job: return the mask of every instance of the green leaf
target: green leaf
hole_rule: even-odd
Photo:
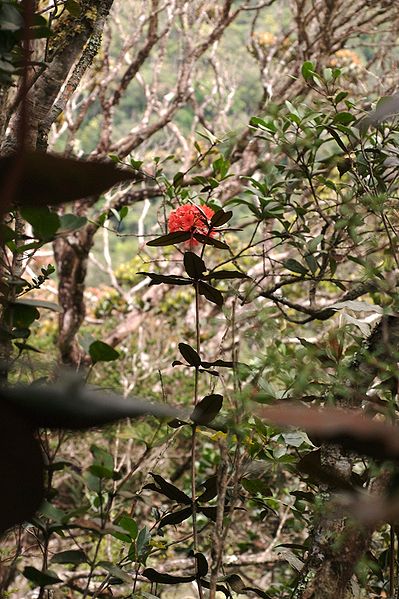
[[[167,246],[172,245],[186,241],[188,241],[191,237],[191,231],[175,231],[177,232],[170,233],[157,238],[146,243],[147,246],[156,247]]]
[[[17,155],[7,156],[0,159],[0,189],[4,189],[10,176],[15,176],[15,191],[12,198],[2,198],[2,211],[6,210],[8,205],[13,202],[21,206],[33,206],[58,205],[63,203],[98,195],[118,183],[132,180],[137,176],[131,171],[123,170],[108,162],[90,161],[77,160],[39,152],[27,152],[21,156]]]
[[[90,345],[89,349],[89,353],[92,360],[93,365],[99,362],[107,362],[117,360],[119,357],[119,352],[109,345],[101,341],[97,340]]]
[[[315,65],[310,61],[305,61],[302,66],[301,69],[301,73],[305,81],[311,81],[313,78],[314,73],[315,75]]]
[[[27,299],[17,299],[14,305],[19,305],[32,306],[38,308],[43,308],[48,309],[55,312],[62,312],[62,308],[56,303],[43,300]]]
[[[36,586],[44,587],[62,582],[55,572],[48,570],[41,571],[36,568],[31,566],[26,566],[23,571],[23,575],[31,582]]]
[[[197,367],[201,365],[201,359],[196,350],[189,345],[185,343],[179,343],[178,347],[181,354],[186,361],[192,366]]]
[[[71,214],[65,214],[60,217],[60,225],[58,231],[57,229],[57,234],[63,234],[71,232],[79,229],[86,225],[87,221],[87,217],[78,216]]]
[[[113,576],[128,584],[133,584],[133,578],[127,573],[119,567],[107,561],[101,561],[96,565],[103,568]]]
[[[65,4],[66,9],[71,15],[75,17],[79,17],[81,13],[81,8],[79,4],[79,3],[74,0],[67,0]]]
[[[52,556],[51,561],[52,563],[61,564],[69,564],[78,565],[83,563],[87,563],[88,561],[86,554],[81,550],[65,550],[67,551],[62,551]]]
[[[123,515],[117,520],[118,525],[128,532],[131,539],[136,539],[138,534],[138,526],[135,520],[129,516],[125,515]]]
[[[5,31],[14,32],[19,30],[24,27],[24,22],[22,16],[20,12],[16,6],[10,3],[2,2],[0,5],[0,31]]]
[[[185,252],[184,257],[184,266],[187,273],[192,279],[197,280],[201,279],[204,273],[207,269],[203,260],[193,252]]]
[[[220,291],[204,282],[200,281],[198,285],[198,289],[200,294],[206,297],[210,301],[215,304],[221,307],[224,302],[223,297]]]
[[[308,270],[308,269],[296,260],[291,258],[283,262],[283,264],[288,270],[301,274],[307,274]]]
[[[4,312],[4,317],[7,322],[12,322],[13,326],[19,329],[27,328],[36,320],[40,318],[40,314],[35,306],[28,305],[21,303],[12,303],[6,308]]]
[[[213,421],[222,408],[223,402],[223,396],[219,394],[212,394],[204,397],[195,407],[190,417],[193,422],[200,425],[206,425]]]
[[[342,124],[346,126],[348,125],[355,120],[355,118],[351,113],[347,112],[340,112],[336,114],[335,115],[333,121],[334,123],[338,123]]]
[[[42,240],[47,241],[53,239],[56,232],[60,226],[60,218],[56,213],[49,210],[45,205],[41,207],[25,207],[21,209],[21,215],[26,221],[32,225],[34,236]]]

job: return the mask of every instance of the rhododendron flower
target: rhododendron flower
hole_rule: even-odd
[[[215,236],[216,232],[209,227],[210,220],[214,214],[214,210],[205,205],[197,206],[188,204],[178,207],[178,208],[170,213],[168,221],[168,228],[170,233],[180,231],[187,231],[193,233],[199,233],[204,235]],[[198,245],[198,241],[192,237],[189,243],[191,245]]]

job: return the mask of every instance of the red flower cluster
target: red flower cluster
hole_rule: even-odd
[[[169,232],[184,231],[188,231],[192,233],[199,233],[205,235],[213,236],[217,233],[213,230],[209,230],[209,222],[214,214],[214,210],[204,204],[198,207],[190,204],[186,204],[171,212],[168,221]],[[191,244],[196,245],[200,242],[192,238],[191,240]]]

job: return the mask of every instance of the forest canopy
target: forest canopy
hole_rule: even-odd
[[[398,342],[398,234],[399,100],[397,82],[399,7],[384,0],[267,0],[0,0],[0,410],[0,472],[3,483],[0,505],[0,596],[17,598],[106,597],[330,599],[398,596]]]

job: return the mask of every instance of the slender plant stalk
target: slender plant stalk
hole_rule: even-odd
[[[196,502],[195,504],[196,494],[196,469],[195,465],[196,461],[196,432],[197,428],[195,423],[192,428],[191,449],[191,485],[192,507],[193,546],[194,552],[195,554],[198,550],[198,540],[197,519]],[[200,332],[199,309],[199,286],[198,282],[195,286],[195,316],[196,338],[196,350],[198,354],[200,351]],[[195,368],[194,389],[194,407],[198,402],[198,388],[199,374],[198,367]],[[203,591],[198,574],[197,576],[197,581],[199,598],[203,599]],[[197,561],[196,563],[196,571],[197,569]]]

